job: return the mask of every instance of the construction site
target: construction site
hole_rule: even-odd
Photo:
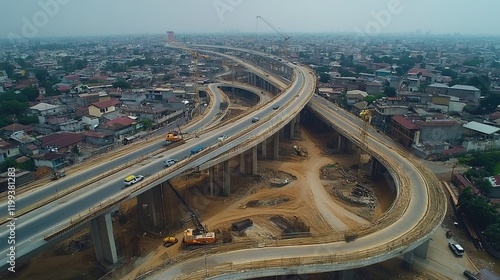
[[[96,262],[89,229],[81,232],[50,250],[46,251],[35,257],[16,274],[16,279],[140,279],[170,265],[191,258],[228,250],[254,247],[268,243],[278,243],[282,245],[306,244],[311,237],[317,240],[344,239],[347,232],[354,233],[379,218],[395,199],[384,179],[372,183],[367,177],[359,184],[355,179],[358,173],[358,155],[342,154],[332,154],[328,147],[328,135],[302,128],[296,140],[284,140],[281,146],[279,161],[263,160],[259,161],[258,175],[241,175],[238,170],[238,160],[232,162],[232,193],[229,197],[211,196],[208,191],[208,173],[202,172],[188,173],[172,180],[172,188],[169,196],[172,201],[171,214],[171,229],[167,232],[155,233],[148,231],[147,219],[139,219],[140,207],[135,199],[122,204],[119,211],[113,215],[115,237],[121,263],[108,274],[104,274],[102,265]],[[356,275],[367,279],[440,279],[439,276],[405,269],[401,260],[397,259],[358,270]],[[320,213],[326,210],[335,214],[347,228],[343,231],[335,231]],[[207,244],[194,246],[189,243],[188,236],[192,236],[193,230],[198,232],[193,235],[209,236]],[[328,193],[327,204],[317,204],[314,196]],[[331,279],[326,273],[296,279]],[[163,242],[170,237],[176,238],[171,242]]]
[[[313,198],[315,190],[328,193],[331,203],[325,206],[353,230],[376,219],[390,206],[393,196],[383,182],[360,186],[349,182],[356,172],[357,157],[350,155],[331,155],[323,149],[327,145],[312,139],[325,139],[302,129],[300,139],[286,142],[280,147],[280,161],[262,160],[259,164],[258,175],[239,175],[236,159],[233,164],[232,194],[227,197],[208,195],[208,173],[195,173],[182,175],[172,181],[172,191],[169,196],[173,201],[171,209],[171,228],[169,232],[153,233],[146,231],[145,219],[138,220],[139,209],[136,199],[124,203],[113,217],[116,242],[122,264],[104,279],[133,279],[154,269],[198,255],[219,250],[253,247],[256,243],[279,242],[297,243],[302,238],[319,238],[326,235],[336,235],[342,239],[344,232],[335,232],[320,214]],[[50,279],[94,279],[104,276],[98,264],[94,263],[94,254],[89,231],[87,230],[62,243],[53,250],[45,252],[36,257],[24,268],[19,271],[23,276]],[[191,247],[188,238],[193,235],[193,231],[206,236],[215,233],[217,239],[208,238],[207,245]],[[180,241],[165,248],[162,239],[171,236]],[[59,270],[51,273],[45,269],[53,266],[70,268],[67,273]]]
[[[336,241],[354,241],[358,236],[358,232],[366,232],[391,206],[395,199],[390,180],[384,177],[374,179],[366,176],[364,170],[367,163],[362,152],[338,153],[332,147],[333,132],[320,129],[312,125],[303,124],[293,139],[280,139],[279,160],[259,158],[257,175],[241,174],[238,157],[230,161],[231,192],[230,196],[223,196],[221,187],[222,167],[214,167],[215,189],[211,195],[208,171],[194,171],[186,172],[164,184],[162,198],[168,206],[164,219],[169,223],[167,228],[159,229],[154,227],[148,209],[148,204],[138,198],[127,200],[113,216],[113,227],[120,263],[112,268],[96,262],[90,229],[85,229],[51,249],[36,256],[16,273],[15,279],[143,279],[168,266],[195,257],[238,249],[262,247],[270,244],[283,246]],[[439,275],[404,268],[401,260],[394,259],[387,262],[356,270],[356,279],[440,279]],[[232,94],[231,99],[237,99],[230,107],[224,121],[229,121],[245,113],[255,102]],[[184,141],[182,132],[180,127],[161,136],[167,145]],[[294,279],[332,279],[330,274],[317,274]],[[141,145],[139,140],[133,145]],[[272,150],[272,144],[266,148]]]
[[[292,245],[335,240],[351,240],[356,238],[356,232],[367,228],[391,206],[395,197],[389,186],[389,182],[383,178],[375,180],[362,175],[361,155],[355,152],[346,154],[335,153],[331,148],[334,132],[304,124],[294,139],[284,139],[280,140],[279,160],[259,159],[259,168],[256,175],[240,174],[238,158],[230,161],[231,191],[230,196],[222,196],[220,186],[222,171],[214,167],[216,192],[210,196],[208,171],[187,172],[168,182],[165,189],[169,207],[166,218],[168,225],[167,229],[159,230],[154,228],[145,210],[148,206],[136,198],[123,203],[113,217],[114,233],[120,261],[119,265],[111,268],[95,262],[95,255],[90,230],[84,230],[50,250],[44,252],[35,257],[16,274],[16,278],[59,279],[140,279],[171,264],[206,254],[237,249],[264,246],[268,244]],[[233,101],[224,120],[230,120],[243,114],[255,104],[255,100],[245,98],[232,92],[227,92]],[[179,126],[177,131],[170,131],[164,138],[167,143],[182,142],[182,133]],[[334,230],[326,219],[325,213],[334,213],[342,230]],[[329,279],[324,275],[316,275],[317,279]]]

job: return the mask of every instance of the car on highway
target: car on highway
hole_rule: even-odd
[[[169,167],[178,162],[178,160],[177,159],[169,158],[163,161],[165,167]]]
[[[124,180],[124,184],[127,186],[129,186],[136,183],[140,181],[145,177],[141,175],[128,175]]]
[[[252,123],[258,122],[260,119],[257,117],[253,117],[252,119]]]
[[[273,110],[275,110],[279,109],[280,105],[278,104],[277,104],[273,106]]]
[[[221,142],[227,139],[228,137],[228,135],[223,134],[225,135],[220,135],[218,138],[218,142]]]
[[[203,146],[199,146],[194,148],[191,150],[191,155],[197,154],[198,153],[202,151],[205,147]]]
[[[462,257],[464,254],[464,250],[462,246],[457,243],[451,242],[449,242],[449,247],[456,256]]]

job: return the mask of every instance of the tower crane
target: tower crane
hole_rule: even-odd
[[[288,42],[292,37],[286,34],[277,27],[276,27],[269,22],[267,20],[260,16],[257,16],[256,18],[261,20],[270,27],[276,32],[284,39],[283,48],[282,52],[285,58],[287,58],[288,46]]]
[[[186,47],[185,46],[173,41],[167,41],[168,44],[181,49],[187,52],[191,55],[192,59],[192,63],[194,64],[192,76],[192,79],[194,83],[195,101],[195,110],[198,105],[198,107],[200,111],[197,113],[201,113],[201,109],[199,98],[199,91],[198,80],[199,76],[198,61],[199,58],[205,58],[205,59],[209,58],[209,56],[201,54],[196,50],[191,49]]]
[[[359,158],[358,177],[358,181],[360,181],[362,177],[363,173],[362,160],[366,151],[368,147],[367,140],[367,132],[368,126],[371,121],[372,116],[372,112],[370,109],[366,109],[361,111],[359,115],[362,121],[362,125],[360,133],[360,154]]]

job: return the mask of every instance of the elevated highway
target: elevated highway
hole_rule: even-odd
[[[414,250],[426,243],[443,218],[445,210],[444,196],[433,175],[412,159],[379,141],[376,136],[370,135],[368,152],[384,164],[394,178],[397,191],[396,203],[379,222],[364,230],[356,241],[348,243],[341,241],[314,244],[315,240],[309,240],[311,245],[258,248],[217,254],[184,262],[171,267],[160,274],[157,279],[176,278],[194,279],[205,272],[203,262],[209,262],[211,269],[211,275],[229,279],[246,279],[250,269],[253,277],[297,273],[307,273],[349,269],[383,261]],[[215,129],[199,138],[189,140],[186,144],[168,153],[169,157],[186,158],[178,164],[164,170],[160,158],[151,158],[146,164],[132,167],[133,173],[149,175],[142,184],[120,191],[123,177],[131,171],[120,172],[91,188],[83,188],[73,195],[59,199],[43,207],[18,218],[16,250],[18,257],[27,256],[35,249],[50,246],[82,227],[93,218],[116,207],[119,203],[138,195],[157,185],[186,171],[205,164],[215,158],[232,157],[254,146],[277,132],[293,119],[309,103],[308,108],[355,143],[359,143],[357,123],[315,97],[311,97],[315,87],[315,76],[305,67],[291,66],[294,70],[293,83],[272,102],[281,105],[279,110],[272,110],[273,103],[265,106],[230,125]],[[204,145],[205,151],[189,157],[190,148]],[[216,145],[219,134],[231,135],[224,145]],[[6,263],[7,244],[1,244],[2,264]],[[252,125],[251,118],[257,116],[262,120]],[[3,237],[7,232],[3,229],[0,233]]]
[[[66,196],[57,199],[33,211],[19,217],[15,220],[16,226],[16,245],[15,250],[17,262],[30,257],[34,251],[49,247],[66,238],[75,231],[87,226],[87,222],[113,209],[122,202],[136,196],[161,183],[197,166],[230,150],[237,155],[240,146],[249,143],[257,143],[263,139],[269,128],[278,129],[283,126],[299,112],[307,103],[314,89],[314,78],[307,70],[297,67],[295,71],[297,78],[293,83],[275,102],[282,102],[281,110],[277,111],[272,109],[273,104],[267,104],[262,106],[256,111],[226,126],[215,129],[208,133],[201,134],[199,138],[190,139],[183,145],[167,153],[169,157],[184,159],[170,168],[164,169],[161,157],[151,157],[145,162],[138,164],[76,191]],[[130,173],[147,175],[144,182],[122,190],[124,177]],[[7,264],[7,254],[10,249],[7,242],[0,243],[1,264],[4,269]],[[109,168],[110,164],[92,168],[82,174],[82,180]],[[217,137],[222,134],[230,135],[227,143],[221,146],[217,145]],[[194,156],[190,156],[190,149],[199,146],[207,147],[204,151]],[[59,182],[67,187],[77,182],[80,177],[76,176],[71,180],[67,179]],[[256,116],[260,117],[262,121],[253,125],[251,119]],[[0,231],[0,236],[7,236],[9,231],[3,227]],[[147,148],[154,150],[162,143],[157,143]],[[279,121],[274,118],[279,116]]]
[[[379,134],[370,132],[368,136],[368,152],[383,163],[394,179],[397,195],[395,202],[382,218],[360,232],[360,237],[351,243],[340,240],[300,240],[301,246],[278,246],[273,241],[263,247],[229,252],[188,260],[165,269],[149,279],[164,279],[167,275],[172,279],[243,279],[279,275],[316,273],[332,271],[342,271],[365,266],[380,262],[405,254],[405,258],[410,262],[414,252],[418,255],[426,256],[426,247],[430,237],[442,222],[446,209],[446,199],[438,181],[433,174],[415,159]],[[313,96],[307,107],[326,122],[352,141],[359,144],[359,121],[347,112],[330,103],[325,103],[323,97]]]

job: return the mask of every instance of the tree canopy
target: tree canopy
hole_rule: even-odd
[[[328,83],[330,81],[331,77],[328,73],[321,72],[319,73],[320,79],[318,80],[322,83]]]
[[[131,84],[124,80],[119,80],[115,82],[111,85],[115,88],[129,89],[131,88]]]
[[[385,88],[383,93],[388,97],[394,97],[397,95],[397,91],[396,88],[392,87],[391,87],[390,86]]]
[[[484,197],[474,195],[471,189],[467,188],[459,195],[459,212],[472,219],[479,228],[483,232],[491,246],[497,250],[500,250],[500,213],[498,207],[489,203]]]

